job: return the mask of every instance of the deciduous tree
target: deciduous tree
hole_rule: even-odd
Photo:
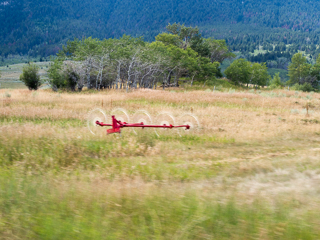
[[[209,56],[211,60],[211,62],[217,62],[221,63],[226,59],[235,57],[235,54],[234,54],[229,50],[225,40],[218,40],[211,38],[209,38],[204,40],[205,44],[207,44],[209,49]]]
[[[284,83],[282,82],[280,77],[279,75],[280,73],[279,72],[275,74],[273,78],[270,82],[269,84],[269,88],[273,89],[277,88],[281,88],[284,87]]]
[[[306,57],[305,57],[300,53],[296,53],[292,58],[291,62],[288,67],[288,74],[290,78],[289,81],[290,84],[297,84],[295,83],[301,84],[303,83],[305,78],[309,75],[311,67],[311,64],[308,64],[307,61]]]
[[[32,63],[24,67],[23,68],[23,72],[20,76],[20,80],[27,86],[29,90],[36,90],[42,85],[39,73],[39,67],[36,65]]]
[[[239,59],[235,60],[224,72],[228,79],[229,79],[236,84],[240,84],[240,83],[244,84],[248,84],[250,79],[251,73],[251,63],[242,58]]]
[[[250,83],[256,85],[260,86],[264,86],[266,85],[268,80],[270,77],[270,76],[267,71],[268,68],[267,67],[265,63],[259,64],[261,63],[253,63],[251,66],[251,72]]]

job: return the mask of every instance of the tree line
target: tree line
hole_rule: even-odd
[[[81,40],[77,39],[68,42],[58,54],[48,71],[51,87],[56,90],[60,88],[67,88],[71,90],[81,90],[85,86],[89,89],[93,89],[112,88],[117,89],[142,88],[156,88],[159,84],[163,88],[173,86],[179,86],[179,78],[183,77],[187,79],[192,86],[194,81],[204,81],[212,77],[221,77],[220,67],[220,63],[226,59],[236,56],[230,52],[224,40],[218,40],[211,38],[203,38],[198,28],[187,27],[183,25],[174,23],[167,26],[167,32],[157,35],[154,41],[150,43],[145,41],[141,38],[136,38],[125,35],[121,38],[117,39],[106,39],[102,40],[90,38],[85,38]]]
[[[265,86],[269,84],[274,87],[281,86],[278,74],[272,81],[266,63],[251,62],[243,58],[235,59],[236,55],[230,52],[225,40],[218,40],[211,38],[203,38],[198,28],[189,27],[175,23],[167,26],[167,31],[156,36],[153,42],[147,42],[142,39],[125,35],[118,39],[106,39],[102,40],[91,38],[76,39],[68,42],[58,54],[48,70],[49,82],[54,90],[63,89],[77,90],[81,91],[85,86],[89,89],[101,89],[105,88],[122,89],[139,88],[178,87],[182,80],[192,85],[194,81],[203,82],[216,77],[223,77],[219,66],[224,60],[234,58],[234,60],[224,73],[228,79],[236,85],[246,85]],[[277,64],[288,68],[290,80],[286,85],[294,85],[297,89],[302,85],[313,90],[318,88],[320,77],[320,61],[318,56],[315,64],[311,64],[303,54],[299,53],[292,56],[290,64],[283,58],[278,58]],[[25,72],[20,79],[26,82],[29,75]],[[37,84],[28,88],[35,89],[39,87],[39,78]],[[33,70],[33,75],[36,69],[30,66],[29,71]]]

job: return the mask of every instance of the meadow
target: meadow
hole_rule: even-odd
[[[26,63],[21,63],[17,64],[3,66],[0,66],[0,74],[1,72],[0,81],[0,89],[27,89],[23,82],[20,81],[20,76],[22,73],[23,67],[27,65]],[[49,65],[50,67],[50,62],[36,62],[35,64],[40,67],[39,68],[39,73],[41,78],[44,82],[48,79],[47,76],[47,72]]]
[[[182,89],[158,90],[139,90],[128,92],[109,90],[97,92],[85,91],[81,93],[55,92],[48,90],[31,91],[24,89],[0,89],[0,239],[308,239],[320,239],[320,146],[320,94],[280,90],[275,91],[222,89],[214,91],[210,88],[203,90]],[[103,109],[108,115],[113,108],[125,108],[131,116],[139,109],[147,110],[152,117],[165,110],[177,117],[183,113],[192,112],[197,116],[201,125],[200,130],[192,134],[180,136],[173,130],[158,137],[151,131],[143,131],[136,136],[130,129],[124,129],[121,135],[91,135],[86,126],[87,114],[94,108]]]

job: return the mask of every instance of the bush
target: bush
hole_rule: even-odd
[[[20,76],[20,80],[30,89],[28,90],[36,90],[42,85],[39,73],[39,68],[37,65],[33,64],[29,64],[23,68],[23,72]]]
[[[314,91],[314,89],[310,83],[305,83],[301,85],[297,84],[296,84],[290,89],[298,91],[309,92]]]
[[[221,79],[213,78],[211,79],[206,82],[206,86],[211,87],[212,87],[216,86],[216,90],[218,86],[220,86],[224,88],[233,88],[237,87],[233,84],[229,82],[225,79]]]
[[[66,78],[64,72],[62,71],[63,67],[63,61],[59,60],[60,59],[56,59],[52,61],[55,62],[51,65],[48,71],[49,83],[54,91],[56,91],[61,88],[66,88],[67,86]]]
[[[269,88],[272,89],[280,89],[284,87],[284,84],[283,84],[279,75],[280,74],[279,72],[275,74],[273,78],[270,82],[269,85],[270,83]]]
[[[80,76],[74,71],[70,68],[68,68],[65,72],[66,84],[67,86],[71,91],[75,91],[76,89],[77,84],[80,78]]]

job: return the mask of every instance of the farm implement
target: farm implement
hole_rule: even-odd
[[[130,119],[128,113],[123,109],[119,108],[114,110],[107,116],[103,110],[99,109],[95,109],[89,113],[87,121],[87,125],[91,133],[95,135],[101,133],[101,127],[108,127],[107,134],[120,133],[123,128],[132,128],[133,132],[136,134],[141,131],[149,131],[146,129],[154,129],[157,136],[159,136],[171,130],[178,130],[178,135],[186,134],[197,131],[199,129],[200,125],[198,120],[193,114],[187,113],[179,117],[177,125],[175,119],[170,113],[164,112],[157,115],[154,122],[148,112],[144,110],[139,110],[135,112],[132,118],[134,123],[130,123]]]

